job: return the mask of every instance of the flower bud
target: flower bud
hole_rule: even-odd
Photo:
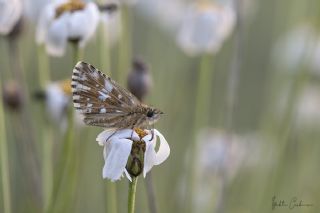
[[[145,142],[141,140],[142,141],[133,141],[131,152],[128,158],[128,161],[126,167],[127,170],[130,175],[136,177],[140,175],[143,171],[144,165],[144,155],[146,148]]]
[[[3,99],[5,106],[12,110],[19,110],[23,103],[23,96],[21,90],[21,89],[16,81],[9,81],[4,85],[3,92]]]
[[[146,149],[146,145],[144,141],[142,140],[138,140],[140,141],[133,141],[130,155],[129,155],[126,167],[127,170],[130,175],[136,177],[140,175],[143,171],[144,165],[144,156]],[[144,130],[137,128],[135,128],[134,131],[138,134],[140,139],[141,139],[147,135],[147,134]]]
[[[128,76],[127,86],[128,86],[129,91],[133,94],[141,101],[145,98],[149,91],[152,86],[152,78],[149,70],[147,65],[143,62],[141,60],[135,59],[132,64],[132,69]]]
[[[42,90],[37,90],[33,92],[32,97],[36,100],[41,101],[45,101],[47,97],[46,96],[46,91]]]
[[[111,2],[110,3],[100,4],[98,4],[99,11],[101,12],[105,12],[111,14],[117,11],[119,6],[118,5],[117,3]]]

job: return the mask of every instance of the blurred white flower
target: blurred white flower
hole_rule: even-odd
[[[308,24],[302,24],[287,33],[276,42],[273,52],[273,59],[275,63],[287,69],[288,70],[292,70],[297,71],[304,66],[312,64],[312,60],[317,46],[320,48],[320,45],[317,45],[317,41],[318,39],[314,27]]]
[[[311,58],[310,66],[312,74],[314,74],[318,77],[320,77],[320,37],[318,37],[314,47],[314,50],[312,55]]]
[[[315,84],[305,87],[301,95],[298,100],[297,109],[297,123],[300,124],[300,127],[304,126],[317,128],[320,122],[320,88],[318,85]]]
[[[38,20],[40,13],[45,6],[50,2],[53,0],[25,0],[24,3],[24,12],[27,18],[34,22],[35,22]]]
[[[100,146],[104,146],[104,150],[103,152],[105,163],[102,174],[103,178],[107,178],[113,181],[119,180],[123,176],[123,172],[131,182],[131,175],[137,176],[143,172],[144,178],[154,165],[158,165],[166,160],[170,153],[170,149],[168,143],[160,132],[155,129],[153,134],[151,130],[131,129],[124,129],[122,130],[106,130],[99,134],[96,139]],[[158,136],[160,140],[160,143],[158,151],[155,150]]]
[[[205,129],[200,132],[197,145],[198,157],[197,161],[196,192],[198,196],[195,196],[195,204],[194,208],[195,212],[205,212],[209,209],[211,210],[219,205],[219,202],[224,199],[224,194],[225,186],[232,182],[239,172],[254,168],[256,170],[260,169],[264,171],[271,168],[277,158],[277,150],[259,134],[253,133],[243,135],[229,134],[223,130],[209,129]]]
[[[138,10],[138,15],[140,15],[145,16],[148,21],[152,21],[155,22],[160,25],[163,29],[171,33],[176,33],[176,31],[180,24],[185,13],[186,5],[185,1],[181,0],[140,0],[136,7],[134,8]]]
[[[22,14],[22,4],[20,0],[0,0],[0,34],[3,35],[7,35],[10,33],[21,18]]]
[[[212,174],[220,176],[224,175],[228,180],[232,179],[240,167],[243,162],[245,155],[246,155],[244,146],[240,146],[239,142],[239,138],[236,138],[236,136],[227,134],[221,130],[206,130],[201,133],[199,137],[199,168],[199,174],[203,173],[207,174]]]
[[[192,4],[186,12],[181,26],[177,37],[177,41],[179,45],[187,54],[192,56],[197,54],[204,53],[216,53],[221,47],[225,40],[231,33],[234,27],[236,18],[234,9],[229,5],[221,5],[211,4],[208,2],[201,2],[196,4]]]
[[[64,80],[66,81],[53,82],[46,87],[45,91],[45,95],[46,109],[49,116],[51,120],[57,124],[58,124],[62,131],[66,130],[67,124],[67,113],[68,107],[72,105],[71,98],[71,82],[68,80]],[[83,126],[84,124],[81,117],[80,113],[76,113],[74,117],[75,121],[78,127],[79,126]]]
[[[48,85],[45,92],[47,94],[45,95],[46,101],[47,111],[51,119],[58,123],[59,123],[64,119],[69,101],[70,101],[70,95],[64,88],[60,82],[55,82]]]
[[[119,0],[121,4],[132,5],[136,4],[139,0]]]
[[[55,1],[47,5],[43,10],[40,16],[37,28],[36,38],[37,44],[45,44],[47,52],[51,55],[56,56],[61,56],[64,54],[66,47],[68,41],[79,41],[79,46],[83,48],[86,43],[94,34],[96,30],[99,20],[99,12],[98,8],[95,4],[91,2],[85,3],[80,0],[76,0],[64,1],[58,0],[60,1]]]

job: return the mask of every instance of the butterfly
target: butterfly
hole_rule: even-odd
[[[113,129],[140,128],[144,129],[149,126],[154,124],[160,117],[163,112],[158,109],[148,106],[142,103],[131,93],[109,77],[91,65],[81,61],[74,66],[71,84],[73,96],[73,104],[76,110],[84,116],[83,121],[88,125],[103,127],[109,129]]]

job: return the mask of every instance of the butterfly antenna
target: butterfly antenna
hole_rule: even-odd
[[[134,127],[133,126],[131,136],[131,140],[133,140],[133,137],[132,139],[134,131]]]

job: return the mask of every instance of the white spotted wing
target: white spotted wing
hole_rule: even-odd
[[[137,108],[141,108],[141,104],[137,98],[124,88],[119,85],[109,77],[89,64],[84,62],[78,62],[73,70],[72,80],[71,84],[73,95],[73,103],[77,111],[84,115],[84,122],[89,125],[99,126],[107,128],[125,128],[135,124],[136,118],[132,117]]]

